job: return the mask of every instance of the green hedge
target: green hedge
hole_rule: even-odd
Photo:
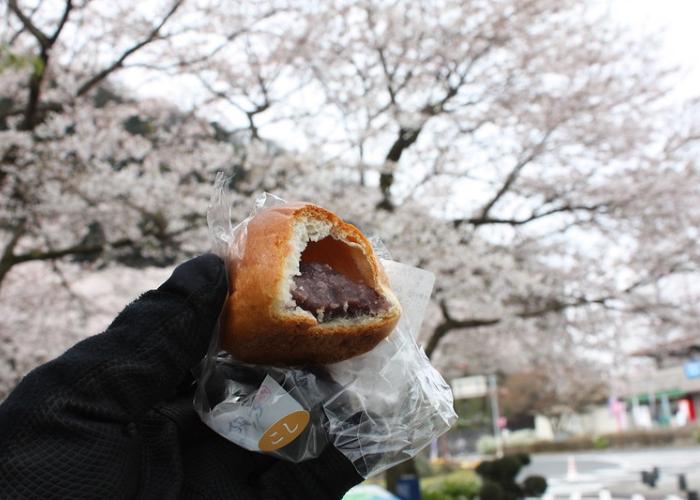
[[[530,453],[553,452],[613,448],[636,447],[649,447],[692,444],[700,441],[700,427],[694,426],[670,429],[638,430],[621,433],[606,434],[595,436],[578,436],[558,441],[538,441],[530,444],[505,446],[504,451],[509,454],[520,453]]]
[[[421,494],[423,500],[476,500],[481,487],[481,483],[479,479],[473,472],[462,470],[448,474],[421,479]]]

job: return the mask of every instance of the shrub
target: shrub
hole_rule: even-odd
[[[476,474],[471,471],[460,470],[446,475],[429,478],[421,481],[422,500],[468,500],[477,499],[481,482]]]
[[[522,485],[522,489],[525,496],[534,497],[541,497],[545,492],[547,488],[547,482],[545,478],[541,476],[529,476],[523,481]]]
[[[483,435],[477,440],[476,447],[478,453],[483,454],[491,454],[495,453],[496,449],[496,443],[494,438],[490,435]]]
[[[610,439],[605,436],[595,436],[592,441],[593,443],[593,447],[596,449],[604,449],[609,447],[610,445]]]
[[[525,466],[529,465],[531,462],[530,456],[528,454],[524,453],[521,453],[517,454],[519,460],[522,465]]]
[[[466,480],[450,479],[445,481],[435,488],[425,489],[421,492],[423,500],[474,500],[478,498],[479,490],[479,483],[474,480]],[[491,498],[482,496],[481,498]]]
[[[515,500],[527,496],[539,496],[546,491],[547,485],[546,480],[540,476],[531,476],[521,485],[516,482],[516,478],[523,466],[530,464],[530,459],[528,455],[522,453],[508,456],[497,459],[480,463],[476,470],[483,480],[480,495],[481,500]]]
[[[429,477],[435,474],[429,460],[424,454],[419,454],[414,458],[414,462],[418,476],[421,477]]]
[[[479,498],[483,500],[506,500],[506,496],[504,490],[498,484],[491,481],[484,481],[479,491]]]

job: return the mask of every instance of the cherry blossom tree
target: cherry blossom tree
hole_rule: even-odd
[[[376,209],[406,241],[394,246],[411,254],[414,246],[407,242],[424,230],[411,216],[411,230],[394,222],[399,213],[417,206],[450,225],[450,237],[441,235],[423,246],[440,278],[435,299],[440,318],[425,342],[430,355],[451,332],[477,328],[484,330],[527,331],[533,320],[549,314],[564,314],[572,325],[590,330],[584,338],[600,337],[600,347],[610,346],[609,330],[601,325],[602,318],[643,311],[648,318],[697,316],[697,311],[659,299],[653,288],[680,275],[697,272],[697,257],[687,236],[697,222],[693,200],[697,195],[697,183],[682,180],[697,178],[697,166],[687,160],[698,138],[697,124],[668,106],[667,93],[670,75],[655,63],[653,40],[634,40],[583,2],[442,2],[437,10],[431,2],[340,2],[322,14],[309,62],[327,98],[328,115],[343,117],[337,140],[346,144],[344,158],[359,165],[359,182],[375,173],[381,196]],[[436,233],[433,220],[427,233]],[[675,229],[648,231],[658,226]]]
[[[587,3],[576,0],[422,1],[336,0],[313,6],[299,0],[258,2],[243,7],[220,1],[146,3],[6,0],[0,48],[0,400],[26,370],[52,356],[82,336],[97,332],[128,298],[157,283],[178,260],[209,248],[204,214],[216,171],[229,174],[234,218],[244,217],[256,193],[266,190],[289,199],[306,199],[330,207],[368,232],[380,236],[395,259],[432,270],[437,276],[435,293],[419,339],[445,375],[538,369],[555,380],[582,380],[582,365],[606,369],[619,360],[629,338],[688,331],[699,313],[680,286],[698,273],[699,184],[697,102],[675,107],[669,95],[674,75],[656,64],[653,40],[636,40]]]

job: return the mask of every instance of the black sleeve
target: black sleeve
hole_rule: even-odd
[[[125,308],[105,332],[79,343],[55,360],[32,371],[0,406],[0,498],[83,499],[131,498],[164,499],[339,499],[350,487],[362,480],[349,461],[330,446],[319,458],[298,464],[283,462],[268,456],[244,450],[214,433],[200,422],[192,406],[190,369],[202,360],[227,293],[226,272],[220,258],[208,254],[182,264],[159,289],[150,291]]]
[[[200,437],[185,451],[184,478],[181,500],[247,499],[256,500],[339,500],[350,488],[363,480],[351,463],[334,447],[328,446],[318,458],[298,463],[282,461],[263,454],[246,451],[220,437],[209,429],[205,429]]]
[[[148,292],[127,307],[104,332],[79,343],[58,358],[36,369],[26,376],[0,407],[0,490],[3,498],[130,498],[140,491],[144,470],[141,460],[144,448],[142,427],[147,413],[153,406],[173,396],[179,384],[188,376],[188,372],[203,356],[227,292],[226,274],[222,261],[214,255],[204,255],[180,265],[159,289]]]

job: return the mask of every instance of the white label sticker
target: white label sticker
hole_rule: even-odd
[[[247,404],[227,398],[217,405],[210,414],[207,423],[211,428],[228,439],[248,449],[255,450],[271,451],[285,446],[290,443],[300,435],[308,424],[309,414],[291,395],[272,378],[268,374],[263,381],[252,400]]]

